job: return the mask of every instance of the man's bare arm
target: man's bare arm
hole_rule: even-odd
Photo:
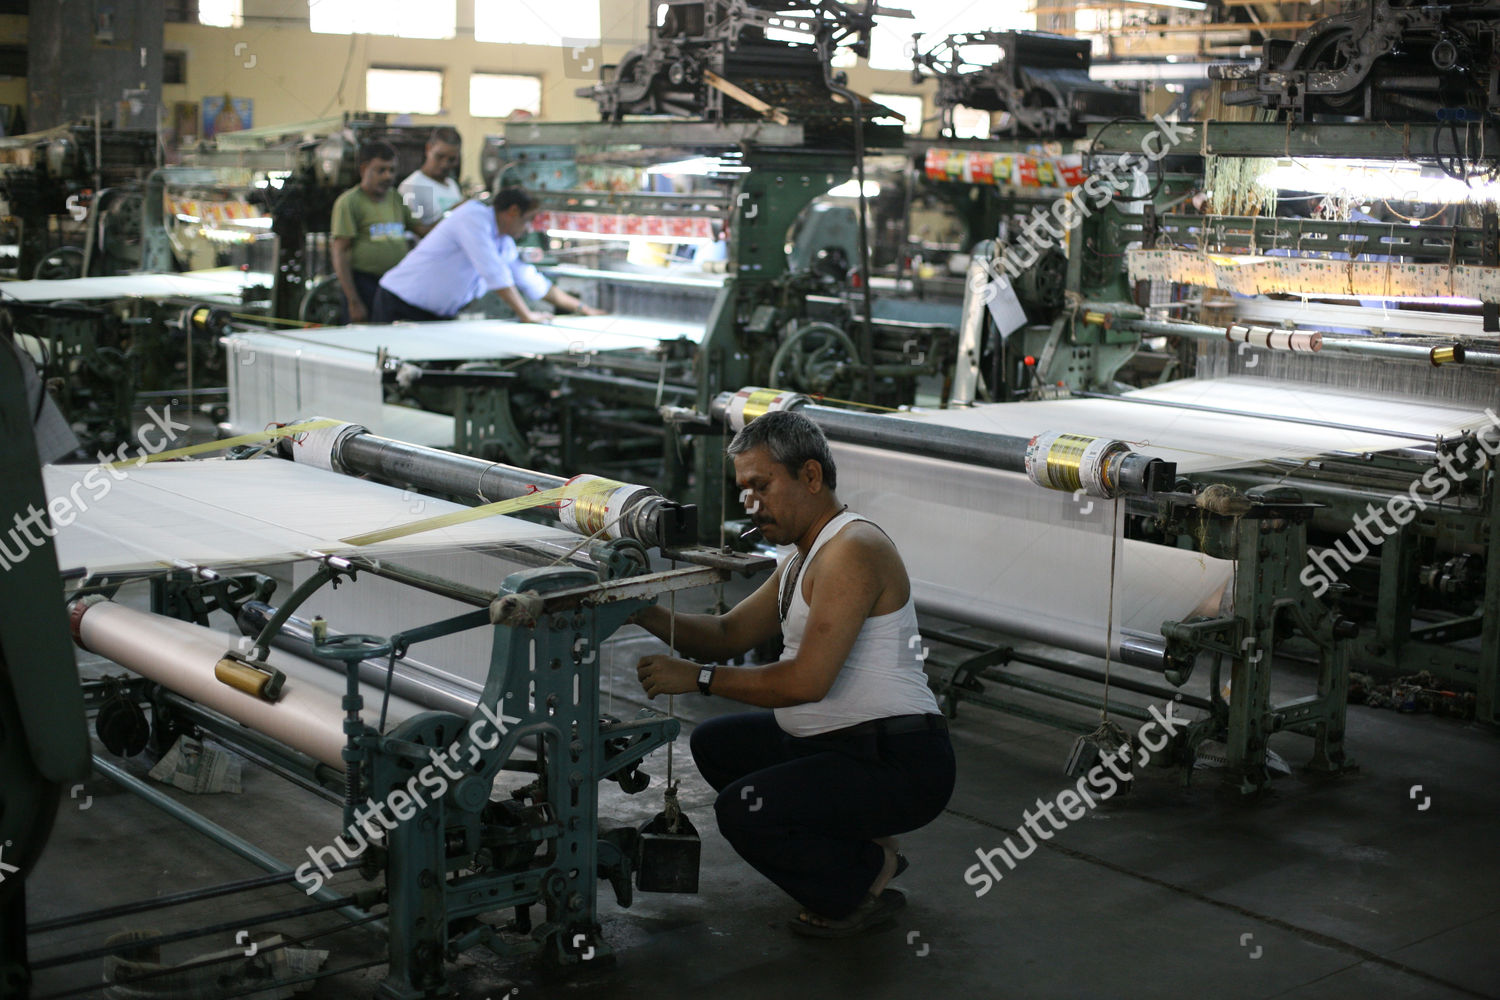
[[[675,617],[675,637],[672,632],[673,617],[668,609],[660,604],[646,607],[632,619],[664,642],[675,641],[677,650],[688,657],[705,661],[729,659],[774,639],[779,633],[777,593],[781,572],[779,568],[759,588],[724,615],[678,613]]]
[[[819,701],[827,695],[866,621],[887,588],[886,555],[880,544],[863,537],[839,538],[825,545],[819,557],[818,578],[811,592],[809,616],[797,656],[770,665],[745,667],[720,666],[716,669],[711,692],[759,707],[776,708]],[[637,672],[649,696],[695,690],[697,664],[664,656],[642,658]]]

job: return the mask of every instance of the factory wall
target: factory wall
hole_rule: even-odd
[[[28,42],[27,28],[29,19],[21,15],[0,15],[0,45],[26,47]],[[24,111],[27,100],[28,91],[26,78],[17,76],[0,76],[0,105],[16,106]]]

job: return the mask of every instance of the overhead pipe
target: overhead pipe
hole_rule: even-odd
[[[1169,336],[1208,341],[1244,342],[1260,349],[1361,356],[1424,363],[1437,367],[1454,364],[1500,369],[1500,352],[1468,347],[1459,342],[1423,343],[1379,337],[1337,336],[1302,328],[1275,328],[1236,323],[1223,327],[1187,323],[1130,319],[1122,324],[1123,329],[1149,336]]]

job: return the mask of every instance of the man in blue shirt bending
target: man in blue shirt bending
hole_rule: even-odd
[[[550,302],[560,310],[600,316],[604,311],[587,306],[543,277],[531,264],[522,261],[515,241],[525,233],[537,209],[532,197],[518,188],[501,189],[491,204],[472,200],[457,207],[397,265],[382,276],[372,315],[375,322],[444,320],[453,318],[466,304],[493,289],[523,323],[547,322],[548,314],[532,310],[524,297]]]

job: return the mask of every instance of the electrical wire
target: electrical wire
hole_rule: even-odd
[[[1124,523],[1121,517],[1120,499],[1116,497],[1113,502],[1112,517],[1114,524],[1111,541],[1110,560],[1110,574],[1108,592],[1104,671],[1101,713],[1101,723],[1105,724],[1109,722],[1108,709],[1110,686],[1110,672],[1112,664],[1115,592],[1117,583],[1117,558],[1119,541],[1124,529]]]
[[[669,656],[677,657],[677,649],[675,640],[676,624],[676,613],[675,602],[677,590],[673,589],[669,595],[669,634],[668,638]],[[676,739],[667,743],[667,758],[665,795],[670,796],[675,793],[676,785],[674,778],[674,750]],[[675,694],[668,694],[668,716],[675,719]],[[676,570],[676,559],[670,561],[671,569]]]
[[[1381,201],[1386,210],[1403,221],[1415,224],[1429,222],[1446,212],[1449,206],[1445,204],[1440,206],[1436,211],[1426,217],[1411,217],[1403,214],[1392,207],[1388,200],[1382,197]]]
[[[342,105],[344,101],[343,91],[353,59],[356,41],[360,36],[352,32],[349,37],[349,44],[343,69],[341,73],[340,81],[335,94],[319,115],[320,118],[326,116],[336,104]]]

